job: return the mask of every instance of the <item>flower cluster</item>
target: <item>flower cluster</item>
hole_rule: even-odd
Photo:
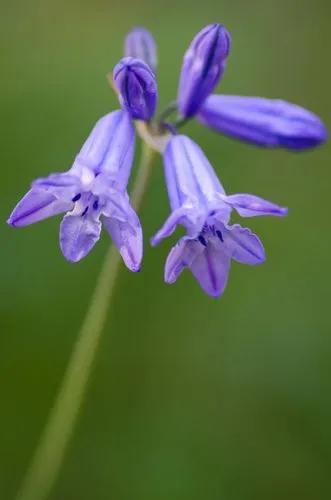
[[[172,213],[163,226],[152,239],[152,246],[173,233],[178,223],[183,225],[187,232],[171,250],[165,264],[165,282],[174,283],[185,267],[189,268],[205,292],[216,297],[222,294],[226,285],[231,260],[251,265],[261,264],[265,259],[264,247],[258,237],[248,229],[236,224],[230,225],[230,216],[233,208],[243,217],[263,215],[284,216],[288,210],[251,194],[226,194],[213,168],[199,146],[188,137],[179,133],[179,129],[191,118],[223,134],[263,147],[281,147],[293,150],[302,150],[317,146],[327,139],[327,131],[320,119],[312,113],[298,106],[284,101],[253,97],[214,95],[213,91],[223,76],[231,49],[231,38],[225,27],[219,24],[212,24],[201,30],[194,38],[184,56],[176,102],[172,103],[155,119],[158,97],[156,76],[157,64],[157,48],[152,35],[143,28],[135,28],[126,37],[123,57],[115,67],[110,79],[119,99],[121,109],[112,112],[99,119],[68,172],[52,174],[33,182],[31,188],[14,209],[8,221],[13,227],[22,227],[54,215],[66,212],[60,227],[60,247],[67,261],[77,262],[87,255],[100,237],[102,223],[112,238],[128,268],[134,272],[140,269],[143,252],[143,235],[140,221],[129,201],[127,186],[134,158],[135,136],[134,123],[141,138],[163,155],[165,178]]]

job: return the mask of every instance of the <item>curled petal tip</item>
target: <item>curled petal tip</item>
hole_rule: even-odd
[[[329,136],[329,132],[327,128],[324,124],[325,123],[322,123],[321,140],[324,142],[328,140]]]
[[[130,271],[134,273],[140,273],[141,271],[141,267],[129,267],[127,266]]]
[[[141,271],[141,263],[132,263],[134,262],[128,263],[126,260],[125,264],[129,270],[135,273],[140,273]],[[123,258],[123,255],[122,256]]]
[[[166,236],[166,235],[162,233],[164,233],[163,228],[161,228],[157,233],[150,238],[150,243],[152,247],[156,247]]]
[[[12,217],[11,215],[7,220],[6,223],[11,226],[14,227],[15,227],[15,221]]]
[[[210,290],[207,292],[206,290],[205,292],[208,296],[216,300],[220,298],[224,293],[224,291],[214,290]]]
[[[83,256],[78,258],[73,257],[68,255],[65,255],[62,251],[62,253],[65,258],[65,260],[71,264],[77,263],[78,262],[82,260],[83,258]]]
[[[115,217],[104,217],[103,222],[113,241],[120,253],[127,268],[133,272],[140,272],[143,255],[143,238],[142,229],[138,217],[126,199],[122,200],[126,211],[125,220],[116,219]]]
[[[150,238],[150,243],[152,247],[154,247],[158,245],[159,241],[157,237],[155,236],[154,236]]]
[[[176,280],[173,276],[171,279],[171,277],[165,274],[164,279],[165,283],[169,285],[174,283]]]
[[[246,194],[236,194],[223,197],[224,201],[237,211],[242,217],[267,216],[275,216],[279,217],[287,215],[288,211],[287,207],[282,207],[275,204],[269,201],[254,195]]]
[[[266,262],[266,258],[267,259],[264,247],[262,247],[262,249],[260,253],[258,254],[258,258],[254,264],[255,265],[260,265]]]

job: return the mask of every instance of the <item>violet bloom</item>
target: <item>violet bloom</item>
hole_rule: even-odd
[[[283,216],[287,214],[287,210],[261,198],[248,194],[238,194],[227,196],[211,165],[199,146],[186,136],[180,135],[174,137],[169,141],[164,154],[165,177],[172,213],[152,241],[153,246],[162,239],[172,234],[179,223],[188,231],[172,249],[167,259],[165,267],[165,282],[174,283],[185,267],[189,268],[205,292],[214,297],[220,296],[224,291],[227,281],[231,260],[251,265],[261,264],[265,259],[264,247],[258,237],[248,229],[237,224],[229,225],[230,215],[233,208],[243,217],[266,215]]]
[[[141,60],[130,57],[125,57],[116,65],[113,71],[113,80],[115,88],[118,92],[120,102],[122,107],[128,112],[132,119],[136,119],[145,121],[149,121],[153,116],[155,112],[157,103],[157,85],[154,73],[146,63]]]
[[[204,102],[197,116],[198,120],[202,123],[225,135],[254,144],[267,147],[282,147],[295,150],[300,150],[315,147],[327,139],[327,131],[321,120],[313,113],[301,107],[282,100],[225,95],[211,95]]]
[[[226,61],[230,51],[231,41],[230,36],[225,27],[216,23],[207,26],[198,33],[194,38],[185,54],[181,72],[177,100],[178,107],[183,117],[191,117],[195,115],[201,106],[206,97],[212,92],[222,76],[226,65]]]
[[[129,32],[126,37],[125,41],[124,52],[125,56],[133,57],[133,58],[142,60],[147,64],[154,73],[156,73],[157,63],[157,49],[155,41],[153,37],[149,31],[144,28],[140,27],[136,27]]]
[[[133,161],[135,136],[132,123],[127,113],[122,111],[114,111],[101,118],[96,124],[68,172],[52,174],[48,177],[35,180],[31,188],[14,209],[8,221],[13,227],[22,227],[61,213],[66,212],[60,227],[60,244],[62,252],[68,261],[77,262],[87,255],[100,237],[102,221],[120,252],[127,267],[133,271],[139,271],[142,255],[142,229],[138,218],[130,203],[126,189]]]

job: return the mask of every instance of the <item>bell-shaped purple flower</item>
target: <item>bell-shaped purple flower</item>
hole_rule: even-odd
[[[157,47],[155,41],[153,37],[149,31],[142,27],[135,27],[128,33],[125,39],[124,52],[125,56],[134,58],[142,60],[149,66],[152,71],[156,74],[157,64]]]
[[[317,115],[303,108],[282,100],[270,99],[255,97],[247,97],[227,95],[211,95],[204,102],[197,117],[200,122],[225,135],[261,146],[270,147],[282,147],[293,150],[300,150],[315,147],[327,139],[327,129]]]
[[[96,124],[68,172],[54,174],[34,181],[31,188],[14,209],[8,221],[13,227],[22,227],[61,213],[66,212],[60,227],[60,244],[62,252],[68,261],[77,262],[87,255],[100,237],[102,222],[119,250],[127,267],[133,271],[138,271],[142,260],[142,230],[138,217],[130,204],[126,189],[133,161],[135,137],[132,121],[125,111],[115,111],[101,118]]]
[[[165,269],[165,282],[174,283],[185,267],[189,268],[205,292],[215,298],[222,294],[226,286],[231,260],[251,265],[261,264],[265,259],[264,247],[258,237],[248,229],[237,224],[229,225],[230,215],[233,208],[243,217],[264,215],[285,216],[288,210],[263,199],[249,194],[240,194],[227,196],[211,165],[199,146],[185,136],[174,136],[169,142],[164,153],[165,176],[172,213],[163,226],[151,241],[154,246],[162,239],[172,234],[178,224],[184,225],[188,233],[172,249],[167,259]]]
[[[115,67],[113,73],[114,86],[118,92],[121,105],[129,114],[131,118],[145,121],[149,121],[153,116],[156,109],[158,93],[156,79],[154,74],[148,65],[141,60],[128,57],[124,57]]]
[[[177,100],[178,108],[183,117],[191,117],[195,115],[208,95],[213,91],[221,78],[225,69],[226,61],[230,51],[231,43],[231,38],[225,27],[219,24],[212,24],[207,26],[198,33],[192,41],[184,57],[180,78]]]

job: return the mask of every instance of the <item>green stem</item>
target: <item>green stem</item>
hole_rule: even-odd
[[[161,123],[171,114],[176,111],[177,111],[177,101],[171,101],[161,113],[160,113],[158,121]]]
[[[52,409],[29,468],[17,497],[17,500],[43,500],[47,498],[57,478],[82,405],[93,363],[96,355],[107,316],[108,309],[114,290],[115,284],[120,268],[121,258],[113,244],[107,254],[97,282],[96,287],[79,334],[54,405]],[[131,197],[133,206],[138,210],[140,206],[149,181],[154,153],[148,146],[144,145],[141,162]]]
[[[183,117],[179,118],[173,122],[172,121],[172,125],[176,128],[180,128],[187,124],[186,123],[192,118],[186,118]]]

